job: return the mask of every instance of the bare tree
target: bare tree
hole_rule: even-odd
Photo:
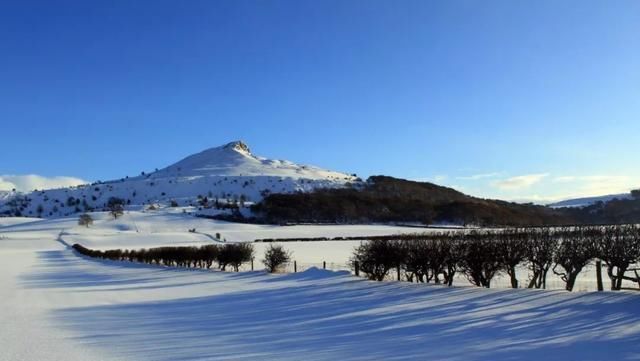
[[[530,280],[527,288],[541,288],[546,289],[546,280],[549,269],[553,266],[554,256],[558,246],[558,242],[551,230],[548,228],[541,229],[530,229],[528,233],[528,238],[524,248],[525,252],[525,260],[531,273]]]
[[[200,248],[201,256],[204,262],[204,266],[208,269],[212,266],[213,262],[217,260],[220,252],[220,248],[216,245],[205,245]]]
[[[424,283],[426,277],[428,282],[428,272],[431,254],[429,254],[427,244],[430,240],[422,239],[418,239],[411,241],[405,241],[400,244],[404,247],[404,252],[406,255],[404,265],[405,277],[412,283],[415,277],[416,282]]]
[[[630,279],[624,275],[630,267],[640,260],[640,229],[636,226],[612,226],[602,229],[602,236],[599,243],[598,256],[607,265],[607,273],[611,281],[611,290],[621,290],[623,279]]]
[[[355,268],[355,263],[358,262],[361,271],[366,274],[369,279],[380,281],[384,280],[391,269],[404,263],[404,256],[405,248],[401,246],[400,242],[393,241],[384,239],[385,240],[374,240],[360,244],[354,251],[353,255],[350,261],[352,268]]]
[[[450,267],[451,264],[455,264],[457,262],[454,256],[456,242],[453,234],[448,233],[444,235],[437,235],[434,239],[428,240],[426,246],[427,252],[430,256],[430,261],[428,265],[429,271],[430,274],[436,284],[440,284],[442,275],[442,282],[451,285],[453,276],[455,274],[455,270]]]
[[[516,267],[524,261],[526,254],[527,235],[525,230],[517,229],[509,229],[501,231],[496,234],[496,245],[499,257],[504,270],[510,276],[511,286],[513,288],[518,288],[519,285],[516,273]]]
[[[579,227],[575,229],[565,228],[559,232],[561,240],[554,257],[554,261],[553,272],[560,277],[565,282],[567,291],[572,291],[578,275],[587,264],[596,256],[597,252],[594,242],[595,236],[596,238],[599,232],[586,227]],[[559,266],[562,270],[557,270]]]
[[[93,219],[89,214],[85,213],[79,216],[78,225],[88,227],[93,224]]]
[[[274,273],[283,266],[289,263],[291,258],[291,253],[285,249],[280,245],[270,244],[265,253],[264,260],[262,261],[269,272]]]
[[[421,283],[433,281],[438,284],[443,283],[451,285],[458,264],[457,251],[453,249],[456,245],[455,236],[453,233],[438,233],[421,239],[409,240],[404,240],[400,242],[404,249],[404,253],[400,258],[404,258],[404,269],[407,280],[413,282],[414,278]]]
[[[110,214],[116,219],[124,213],[124,200],[119,198],[113,197],[109,198],[109,199],[107,203],[107,208]]]
[[[463,241],[464,247],[464,252],[460,264],[461,269],[469,281],[476,286],[490,288],[490,284],[493,277],[499,273],[503,266],[496,241],[477,231],[472,231],[465,236]]]
[[[220,250],[218,257],[218,262],[220,266],[221,270],[225,270],[228,265],[233,267],[234,271],[238,272],[240,267],[243,263],[248,262],[253,258],[254,250],[253,245],[249,243],[226,243]]]

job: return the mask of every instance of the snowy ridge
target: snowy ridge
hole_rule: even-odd
[[[594,204],[598,202],[603,202],[605,203],[615,199],[623,200],[632,198],[630,193],[624,193],[622,194],[606,195],[602,196],[588,197],[572,199],[565,200],[547,205],[552,208],[573,207],[586,207]]]
[[[246,203],[257,202],[268,194],[277,193],[307,192],[320,188],[330,188],[343,187],[361,182],[355,176],[311,166],[300,165],[284,160],[273,160],[253,155],[247,145],[241,141],[235,141],[219,147],[211,148],[199,153],[189,156],[174,164],[152,173],[94,184],[67,188],[36,191],[24,194],[0,194],[0,214],[10,215],[49,217],[63,216],[92,209],[103,209],[110,197],[122,198],[129,206],[176,201],[181,206],[197,205],[199,199],[206,197],[212,201],[217,200],[222,203]]]
[[[4,191],[0,190],[0,202],[5,201],[12,197],[14,194],[14,192],[10,191]]]
[[[170,166],[152,174],[151,178],[214,176],[267,176],[288,177],[296,179],[302,178],[306,179],[317,180],[353,181],[355,177],[342,173],[326,170],[316,167],[296,164],[285,160],[273,160],[253,155],[247,145],[241,141],[235,141],[220,147],[211,148],[199,153],[189,156]]]

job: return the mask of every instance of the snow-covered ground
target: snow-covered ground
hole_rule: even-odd
[[[93,249],[134,249],[164,246],[184,246],[199,245],[222,242],[250,242],[258,239],[273,238],[292,238],[374,236],[409,233],[437,232],[441,230],[432,228],[408,227],[381,225],[306,225],[286,226],[231,223],[200,218],[184,213],[178,208],[164,208],[156,211],[129,211],[116,220],[105,212],[91,213],[95,220],[93,225],[88,228],[76,226],[77,218],[73,216],[36,222],[32,219],[28,222],[21,218],[0,218],[0,222],[17,223],[14,227],[5,228],[4,233],[54,227],[64,231],[64,238],[69,244],[78,243]],[[291,252],[299,270],[304,270],[311,267],[322,267],[325,261],[327,269],[338,270],[349,270],[348,262],[354,248],[359,245],[360,241],[283,242],[284,247]],[[594,265],[589,265],[579,274],[575,287],[575,291],[587,291],[596,289],[596,275]],[[563,289],[565,284],[550,271],[547,280],[548,289]],[[503,274],[495,277],[491,286],[498,288],[510,288],[510,280]],[[255,243],[256,264],[261,260],[268,243]],[[528,281],[528,270],[522,267],[518,269],[518,278],[522,284]],[[455,285],[466,286],[470,282],[460,273],[455,281]],[[397,276],[394,270],[388,277],[392,279]],[[625,281],[625,286],[634,287],[636,286]],[[0,229],[0,238],[7,237]],[[243,269],[251,269],[250,265],[245,265]],[[289,270],[293,271],[293,265],[289,265]],[[195,234],[188,231],[195,228]],[[605,274],[605,282],[609,281]]]
[[[353,277],[346,273],[311,269],[295,274],[270,275],[260,272],[225,273],[216,271],[184,270],[90,259],[76,255],[67,245],[77,241],[94,248],[127,248],[175,244],[202,244],[215,242],[210,236],[218,232],[227,240],[248,241],[256,238],[367,235],[418,231],[414,228],[379,226],[306,226],[284,227],[234,224],[195,218],[179,213],[155,212],[131,212],[114,221],[105,214],[94,214],[95,224],[88,229],[76,225],[76,217],[41,220],[1,219],[0,236],[0,360],[173,360],[226,359],[333,360],[337,359],[532,360],[637,360],[640,349],[640,297],[637,293],[543,291],[539,290],[480,289],[468,286],[451,288],[393,282],[376,283]],[[286,243],[300,262],[344,261],[355,242]],[[187,232],[194,227],[199,233]]]
[[[13,231],[28,228],[46,228],[53,224],[66,230],[67,238],[87,246],[102,249],[123,247],[127,248],[150,247],[182,243],[192,243],[197,244],[210,243],[220,233],[220,240],[235,242],[251,242],[257,239],[276,238],[344,237],[384,235],[433,231],[432,228],[409,227],[385,225],[299,225],[287,226],[233,223],[196,217],[182,212],[178,209],[167,208],[157,211],[129,211],[115,220],[106,212],[91,213],[95,223],[88,228],[76,226],[78,218],[74,216],[45,220],[38,224],[29,224],[24,227],[18,225],[7,230]],[[195,229],[197,233],[190,233],[189,229]]]

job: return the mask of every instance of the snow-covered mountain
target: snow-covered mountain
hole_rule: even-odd
[[[548,206],[553,208],[572,207],[586,207],[601,201],[606,203],[614,199],[631,199],[631,193],[624,193],[622,194],[618,194],[599,196],[570,199],[550,204]]]
[[[10,191],[6,191],[0,190],[0,202],[1,202],[9,198],[13,195],[14,192]]]
[[[317,167],[296,164],[285,160],[273,160],[253,155],[247,145],[241,141],[235,141],[220,147],[211,148],[199,153],[189,156],[178,162],[166,168],[160,170],[152,174],[151,178],[193,177],[208,176],[272,176],[298,179],[303,178],[313,180],[326,180],[353,181],[354,177],[346,174],[322,169]]]
[[[148,174],[75,187],[37,191],[22,194],[18,193],[5,194],[0,197],[0,212],[9,215],[36,216],[47,217],[67,215],[89,209],[102,209],[110,197],[123,198],[129,206],[156,203],[168,203],[175,201],[179,206],[196,205],[206,197],[209,202],[232,203],[257,202],[269,193],[287,193],[325,188],[345,187],[351,184],[357,184],[361,181],[353,175],[327,170],[312,166],[300,165],[284,160],[271,160],[253,155],[247,145],[241,141],[235,141],[219,147],[211,148],[199,153],[189,156],[172,165]]]

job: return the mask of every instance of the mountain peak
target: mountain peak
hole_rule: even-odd
[[[251,154],[251,151],[247,144],[240,140],[235,141],[231,142],[223,146],[223,149],[229,149],[242,153],[247,154]]]
[[[312,166],[301,165],[285,160],[273,160],[254,155],[247,144],[239,139],[217,147],[210,148],[198,153],[189,156],[176,163],[152,174],[154,178],[173,177],[248,176],[259,176],[278,177],[282,178],[319,180],[340,183],[351,182],[356,178],[347,174],[327,170]]]

